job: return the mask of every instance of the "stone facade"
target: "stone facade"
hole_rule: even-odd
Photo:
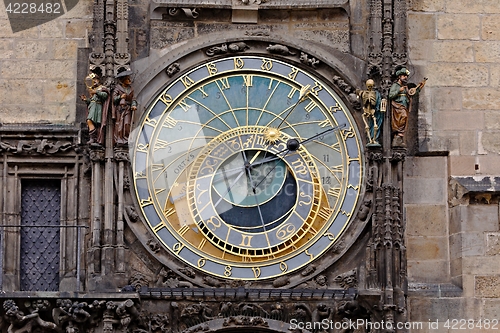
[[[499,284],[495,282],[499,272],[494,269],[498,264],[498,252],[495,248],[495,235],[499,232],[498,200],[495,186],[481,187],[480,183],[498,175],[498,170],[495,166],[499,160],[496,138],[498,134],[498,104],[495,91],[498,86],[495,74],[499,66],[495,50],[498,39],[495,23],[500,11],[500,5],[492,1],[410,1],[408,17],[409,35],[409,54],[417,75],[428,76],[429,80],[420,99],[418,118],[418,150],[421,155],[407,160],[405,164],[409,181],[405,182],[405,200],[407,219],[409,282],[414,285],[415,291],[410,298],[410,314],[416,318],[426,318],[444,320],[450,318],[487,319],[498,303],[494,301]],[[417,292],[421,282],[432,283],[434,296],[424,300]],[[438,289],[449,290],[455,286],[462,288],[461,296],[454,298],[439,296]],[[447,153],[440,157],[428,156],[439,152]],[[440,325],[440,331],[447,332],[446,328]],[[473,331],[482,332],[477,326]],[[420,314],[414,313],[417,306]]]
[[[3,309],[1,331],[24,328],[28,332],[59,328],[71,333],[74,328],[98,332],[166,332],[256,328],[260,331],[287,331],[286,323],[297,318],[311,321],[324,319],[422,322],[422,327],[395,330],[399,332],[449,332],[445,320],[495,320],[500,309],[500,221],[499,213],[500,117],[499,89],[500,3],[496,0],[396,0],[274,1],[139,1],[81,1],[72,11],[49,23],[13,34],[4,11],[0,25],[0,105],[0,199],[2,231],[1,285]],[[362,227],[347,229],[344,241],[336,244],[325,257],[295,275],[261,283],[224,280],[202,274],[178,262],[156,241],[141,220],[139,205],[130,193],[129,155],[126,147],[114,147],[110,133],[102,146],[87,144],[86,108],[78,95],[86,93],[83,81],[90,69],[99,68],[108,87],[117,83],[114,78],[122,69],[136,72],[134,84],[138,106],[133,125],[137,126],[150,101],[166,84],[191,67],[211,57],[221,57],[231,53],[267,54],[321,74],[344,99],[362,130],[362,116],[354,94],[368,78],[375,78],[376,87],[386,96],[397,65],[409,67],[411,83],[429,77],[410,115],[406,149],[392,149],[387,117],[380,149],[367,149],[366,200],[358,205],[356,221]],[[20,227],[22,185],[30,179],[55,179],[61,183],[61,258],[58,291],[24,291],[19,273],[22,263]],[[390,212],[391,230],[382,246],[377,237],[388,223],[376,213]],[[491,332],[489,328],[476,326],[467,332]],[[31,313],[31,318],[15,321],[15,316]],[[285,293],[301,290],[311,293],[307,296]],[[269,51],[270,45],[279,45],[278,51]],[[400,263],[386,258],[402,258]],[[390,266],[394,277],[384,269]]]

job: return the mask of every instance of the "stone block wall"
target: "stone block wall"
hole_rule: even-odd
[[[430,78],[421,94],[418,115],[418,150],[421,156],[408,158],[405,164],[405,209],[407,221],[408,271],[410,286],[409,312],[411,321],[440,320],[439,330],[424,329],[417,332],[449,332],[443,323],[448,319],[497,319],[500,312],[500,284],[499,207],[496,188],[483,189],[476,193],[460,193],[461,202],[448,199],[457,196],[449,182],[452,177],[468,177],[479,183],[487,176],[498,176],[500,172],[500,82],[498,78],[500,67],[500,2],[492,0],[410,0],[408,20],[409,30],[409,58],[415,72],[411,82],[416,82],[425,76]],[[488,332],[485,328],[474,327],[467,332]],[[454,290],[451,296],[446,290]]]
[[[76,118],[77,80],[77,58],[78,48],[86,47],[86,36],[92,25],[92,1],[86,0],[82,0],[70,11],[53,21],[16,33],[12,33],[4,5],[0,6],[0,91],[0,123],[44,123],[67,124],[74,123]]]

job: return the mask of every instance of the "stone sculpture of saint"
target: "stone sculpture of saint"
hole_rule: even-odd
[[[99,76],[95,73],[91,73],[86,78],[87,89],[89,93],[89,97],[82,95],[80,97],[82,101],[86,102],[88,112],[86,121],[88,126],[90,139],[87,143],[91,144],[95,144],[99,143],[104,135],[102,127],[103,121],[103,117],[108,110],[109,92],[108,88],[100,83],[101,81]],[[87,81],[91,81],[91,85],[87,85]]]
[[[131,85],[132,83],[131,77],[132,71],[125,71],[117,75],[118,83],[113,92],[113,119],[115,119],[114,134],[114,139],[115,145],[127,145],[134,111],[137,109],[137,103],[134,97],[134,91]]]

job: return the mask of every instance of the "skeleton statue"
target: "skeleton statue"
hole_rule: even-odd
[[[378,139],[380,135],[380,129],[382,125],[384,114],[386,110],[386,100],[381,98],[381,94],[376,90],[374,90],[374,82],[371,78],[366,81],[366,90],[358,90],[357,94],[361,100],[363,111],[363,119],[367,136],[368,145],[379,146]]]

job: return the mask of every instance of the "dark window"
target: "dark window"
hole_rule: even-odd
[[[22,180],[21,231],[21,237],[20,291],[59,291],[60,240],[60,228],[48,226],[60,226],[61,188],[60,180]]]

